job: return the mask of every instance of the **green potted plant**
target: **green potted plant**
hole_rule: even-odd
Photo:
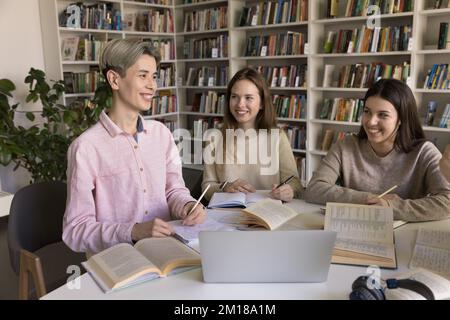
[[[84,131],[97,121],[102,110],[108,106],[111,94],[109,86],[102,84],[98,88],[92,101],[86,104],[77,102],[67,106],[60,104],[62,94],[66,91],[63,81],[52,81],[48,83],[44,72],[37,69],[31,68],[28,75],[25,79],[25,83],[29,85],[29,92],[26,98],[26,102],[35,102],[40,101],[42,105],[42,116],[45,122],[41,125],[33,125],[27,128],[14,124],[14,114],[19,104],[10,105],[9,98],[13,97],[12,93],[15,89],[14,83],[7,79],[0,79],[0,116],[2,120],[0,124],[0,164],[6,166],[13,162],[16,170],[20,165],[31,173],[32,182],[51,181],[65,181],[67,164],[66,155],[70,143]],[[26,116],[28,120],[34,121],[34,114],[27,111]]]

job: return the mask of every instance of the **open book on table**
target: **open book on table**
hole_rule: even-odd
[[[235,207],[240,208],[245,208],[261,200],[269,198],[269,194],[272,190],[256,190],[256,192],[247,194],[240,192],[234,193],[218,192],[214,193],[207,207],[211,209],[216,208],[231,208]]]
[[[182,224],[182,220],[177,220],[169,221],[169,224],[173,227],[174,233],[174,237],[186,244],[190,246],[198,240],[200,231],[235,231],[236,228],[221,222],[214,219],[208,214],[207,217],[203,223],[191,226],[186,226]]]
[[[240,218],[240,223],[243,224],[259,226],[269,230],[273,230],[278,228],[292,219],[297,216],[297,212],[287,206],[282,204],[280,200],[264,199],[242,210],[242,214]]]
[[[393,228],[393,212],[392,208],[378,206],[360,205],[344,203],[327,203],[325,218],[325,230],[337,231],[337,238],[333,252],[332,263],[369,266],[367,265],[376,265],[382,268],[397,268]]]
[[[400,276],[395,278],[402,279],[409,279],[416,280],[422,283],[428,287],[432,292],[434,296],[435,300],[450,300],[450,281],[443,277],[428,270],[419,268],[415,270],[406,274]],[[425,297],[414,291],[402,288],[397,288],[393,289],[389,289],[385,290],[386,300],[425,300]]]
[[[201,260],[199,254],[179,241],[171,237],[164,238],[149,238],[138,241],[134,246],[126,243],[118,244],[99,253],[94,255],[82,264],[91,275],[104,292],[109,292],[139,283],[182,271],[186,270],[186,267],[201,266]]]
[[[424,228],[420,228],[417,233],[417,236],[411,260],[409,266],[411,268],[424,268],[430,270],[447,278],[450,279],[450,230]]]

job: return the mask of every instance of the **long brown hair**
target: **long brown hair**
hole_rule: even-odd
[[[367,92],[364,99],[364,105],[369,97],[377,96],[391,103],[395,108],[398,114],[398,119],[400,123],[395,139],[394,146],[404,152],[407,153],[413,150],[418,145],[425,141],[425,135],[420,122],[417,109],[417,105],[413,94],[410,88],[403,82],[395,79],[381,79],[372,86]],[[362,125],[358,134],[358,138],[362,140],[367,138],[367,134],[365,131]]]
[[[238,129],[238,123],[231,113],[229,103],[230,101],[231,91],[236,82],[243,80],[250,80],[258,89],[261,102],[262,108],[258,113],[256,119],[256,130],[261,129],[272,129],[277,127],[275,112],[270,95],[270,93],[266,81],[260,73],[254,69],[246,67],[247,68],[242,69],[236,73],[228,84],[226,95],[226,106],[224,112],[224,129]]]

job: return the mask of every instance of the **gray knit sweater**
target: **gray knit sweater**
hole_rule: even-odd
[[[409,221],[423,221],[450,218],[450,185],[440,173],[438,164],[442,154],[431,142],[426,142],[419,145],[409,153],[405,153],[396,149],[384,157],[377,156],[369,144],[367,140],[360,140],[355,136],[350,136],[334,145],[323,160],[319,168],[314,173],[305,193],[305,200],[313,203],[324,204],[328,202],[335,202],[365,204],[369,195],[379,195],[394,185],[399,186],[391,193],[395,193],[403,199],[387,201],[394,211],[394,218]],[[340,181],[340,186],[336,185],[336,181]]]

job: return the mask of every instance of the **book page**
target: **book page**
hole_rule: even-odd
[[[140,240],[134,247],[162,271],[162,274],[166,275],[173,269],[179,266],[201,265],[200,256],[194,251],[179,241],[171,237],[164,238],[151,238]]]
[[[402,220],[394,220],[393,224],[393,228],[396,229],[403,225],[407,224],[409,222]]]
[[[273,230],[277,228],[287,221],[291,219],[297,215],[297,212],[290,208],[284,205],[282,205],[280,201],[269,199],[265,199],[243,210],[244,213],[248,213],[254,215],[254,217],[246,215],[243,218],[243,223],[249,222],[250,223],[254,222],[257,223],[256,217],[264,222],[266,228],[267,226],[269,230]]]
[[[198,224],[193,226],[186,226],[182,224],[182,220],[175,220],[168,222],[172,226],[178,239],[185,243],[190,243],[188,242],[194,241],[198,239],[198,235],[200,231],[233,231],[236,229],[223,223],[219,222],[208,216],[202,224]]]
[[[417,269],[417,270],[402,276],[397,277],[400,279],[411,279],[416,280],[426,285],[433,293],[436,300],[441,300],[450,299],[450,281],[430,271],[423,269]],[[387,300],[424,300],[425,298],[421,295],[413,291],[405,289],[387,289],[385,292]]]
[[[391,258],[395,258],[395,249],[393,244],[382,243],[376,242],[369,242],[357,241],[345,239],[337,239],[335,243],[335,248],[345,250],[366,254],[380,257]]]
[[[246,199],[246,195],[243,193],[239,192],[235,193],[217,192],[215,193],[214,193],[208,205],[208,208],[216,208],[239,207],[245,207]]]
[[[443,230],[423,229],[419,229],[415,245],[410,263],[410,268],[424,268],[433,271],[450,279],[450,231]]]
[[[306,213],[300,212],[296,216],[289,220],[278,228],[276,230],[309,230],[313,229],[320,230],[324,228],[324,215],[319,213],[307,212]]]
[[[240,227],[244,226],[244,225],[240,223],[242,215],[242,210],[240,209],[207,209],[207,212],[208,216],[217,221],[220,223],[222,223],[231,227]]]
[[[248,207],[258,202],[259,201],[266,199],[270,199],[269,193],[270,195],[271,190],[256,190],[256,192],[252,193],[247,193],[246,196],[246,206]]]
[[[393,212],[392,208],[373,206],[335,203],[327,203],[325,222],[325,230],[330,230],[338,232],[338,240],[343,239],[359,241],[378,242],[382,243],[393,244]]]
[[[159,273],[155,265],[149,261],[129,244],[123,243],[107,249],[91,257],[88,261],[88,263],[103,281],[111,288],[129,278],[137,274],[141,274],[145,270],[149,270],[153,269],[155,272]]]

